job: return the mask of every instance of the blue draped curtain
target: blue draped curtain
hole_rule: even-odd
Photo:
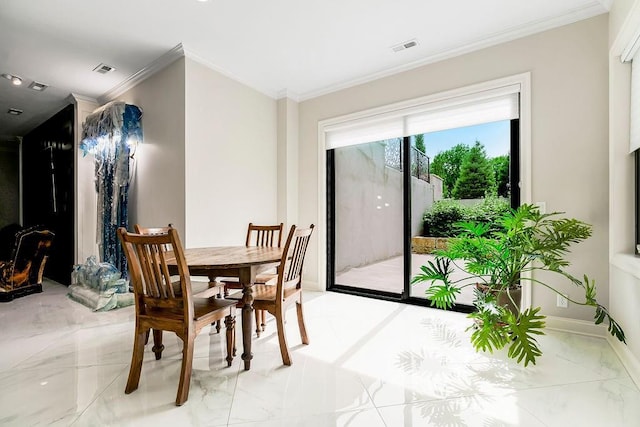
[[[89,115],[83,125],[81,148],[83,155],[92,154],[95,158],[95,185],[98,198],[97,241],[99,248],[101,261],[110,263],[117,267],[123,275],[127,275],[126,257],[117,238],[116,231],[118,227],[128,228],[128,193],[131,161],[137,144],[142,142],[141,109],[134,105],[130,105],[123,102],[110,102]]]

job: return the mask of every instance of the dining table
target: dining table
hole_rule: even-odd
[[[192,248],[183,250],[190,276],[205,276],[209,278],[210,286],[215,286],[217,277],[237,277],[242,287],[243,298],[242,321],[243,352],[241,357],[244,362],[244,369],[249,371],[253,355],[252,351],[253,309],[253,287],[257,274],[274,267],[278,265],[282,257],[282,248],[276,247],[231,246]],[[169,251],[167,255],[167,263],[172,274],[177,273],[176,260]]]

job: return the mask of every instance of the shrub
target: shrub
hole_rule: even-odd
[[[510,205],[508,199],[492,196],[486,198],[479,204],[472,206],[464,206],[455,200],[441,200],[434,203],[430,210],[426,211],[423,217],[424,225],[423,235],[435,237],[454,237],[458,235],[459,230],[456,224],[460,222],[466,222],[470,221],[490,224],[490,231],[497,231],[500,226],[498,220],[508,212],[510,211]]]
[[[426,212],[423,217],[424,225],[423,235],[435,237],[449,237],[457,234],[457,230],[455,224],[460,221],[464,220],[463,208],[460,204],[453,200],[441,200],[434,203],[431,209]]]
[[[469,207],[463,208],[465,214],[462,220],[489,224],[490,228],[489,231],[498,231],[501,227],[499,221],[504,215],[510,211],[510,204],[508,199],[493,196],[483,199],[482,203]]]

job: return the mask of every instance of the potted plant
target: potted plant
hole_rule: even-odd
[[[596,299],[595,283],[585,275],[582,280],[575,277],[564,269],[570,264],[565,258],[571,244],[582,242],[591,235],[591,226],[579,220],[559,217],[560,213],[541,214],[537,206],[526,204],[506,214],[498,221],[499,227],[491,229],[487,223],[463,222],[457,224],[461,232],[456,238],[450,240],[448,247],[435,252],[435,260],[421,267],[421,273],[413,278],[412,283],[431,282],[431,286],[426,290],[426,295],[436,307],[444,309],[451,308],[462,288],[468,286],[475,286],[473,303],[476,310],[468,316],[473,319],[471,341],[475,349],[492,352],[508,345],[508,356],[527,365],[536,362],[536,358],[542,354],[535,337],[543,334],[545,316],[540,314],[541,307],[520,307],[520,290],[523,283],[527,282],[534,286],[541,286],[561,294],[551,283],[535,274],[539,271],[548,271],[568,280],[584,291],[584,301],[566,298],[574,304],[595,307],[595,325],[608,320],[608,332],[625,343],[624,331]],[[452,274],[456,268],[465,273],[461,279],[451,280]],[[455,286],[470,278],[475,279],[474,283]]]

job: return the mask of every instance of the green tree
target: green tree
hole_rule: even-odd
[[[452,197],[452,192],[460,173],[460,168],[464,158],[466,157],[470,150],[469,146],[465,144],[458,144],[448,150],[440,152],[436,155],[431,163],[431,173],[438,175],[443,181],[443,195],[448,198]]]
[[[424,134],[419,134],[414,136],[414,144],[417,149],[423,153],[426,153],[425,148],[424,138]]]
[[[503,155],[501,156],[495,157],[489,160],[493,169],[495,181],[496,183],[497,195],[503,197],[509,197],[509,155]]]
[[[495,192],[495,180],[493,170],[484,150],[484,146],[478,140],[465,157],[460,167],[460,173],[452,192],[453,197],[457,199],[472,199],[484,197],[487,193],[491,193]]]

